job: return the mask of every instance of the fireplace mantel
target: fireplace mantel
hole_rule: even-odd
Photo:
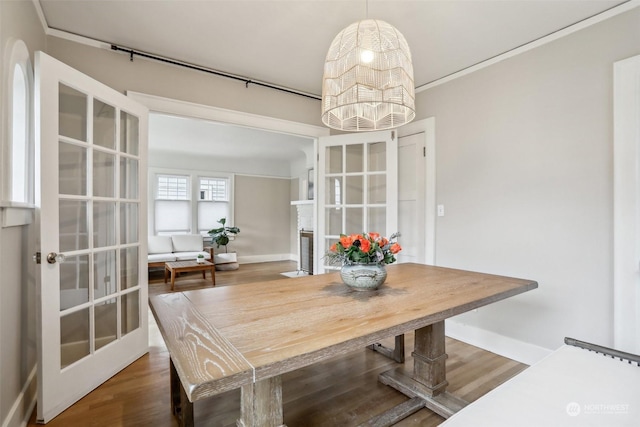
[[[304,230],[311,231],[314,229],[313,218],[313,208],[314,204],[313,200],[300,200],[298,201],[292,201],[291,204],[292,206],[296,206],[297,212],[297,231]]]

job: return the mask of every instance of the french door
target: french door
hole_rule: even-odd
[[[324,137],[319,138],[318,149],[317,207],[318,211],[318,234],[317,253],[321,254],[316,262],[318,274],[338,267],[328,265],[322,256],[339,238],[340,234],[350,234],[368,232],[377,232],[386,237],[397,231],[398,220],[397,173],[398,162],[397,136],[395,131],[382,131]]]
[[[36,192],[40,230],[37,244],[41,257],[37,278],[38,288],[37,314],[38,384],[37,420],[45,423],[146,352],[148,347],[146,244],[146,155],[148,110],[136,102],[41,52],[35,55],[36,155],[36,170],[40,171]]]

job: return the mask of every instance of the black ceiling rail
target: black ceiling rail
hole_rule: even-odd
[[[134,55],[165,63],[203,72],[244,82],[247,89],[250,83],[251,84],[292,94],[316,100],[321,100],[321,97],[270,84],[223,72],[203,67],[180,61],[162,57],[156,55],[150,54],[132,49],[121,47],[111,43],[111,50],[128,53],[130,56],[130,61],[133,61]]]

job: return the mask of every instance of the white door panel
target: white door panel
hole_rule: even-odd
[[[398,262],[408,262],[425,263],[425,239],[426,235],[425,206],[425,159],[424,153],[425,141],[425,134],[423,132],[399,138],[398,149],[398,168],[399,172],[398,183],[399,231],[401,232],[400,241],[403,249],[397,256]]]
[[[146,243],[146,186],[147,108],[41,52],[35,55],[36,161],[40,176],[37,180],[36,193],[40,229],[38,245],[42,258],[37,277],[38,286],[37,335],[38,359],[38,393],[37,420],[45,423],[146,352],[148,347]]]

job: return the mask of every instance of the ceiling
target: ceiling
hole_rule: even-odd
[[[413,56],[415,84],[418,88],[553,33],[625,2],[617,0],[413,0],[257,0],[253,1],[243,0],[126,0],[39,0],[48,27],[92,39],[177,60],[318,96],[320,95],[324,59],[331,41],[347,25],[367,17],[384,20],[395,26],[406,38]]]
[[[289,162],[300,159],[305,160],[305,155],[313,153],[313,140],[292,135],[249,128],[203,120],[151,113],[149,120],[149,135],[150,149],[155,150],[174,152],[185,152],[198,154],[215,152],[215,157],[229,159],[238,159],[255,158],[265,160],[273,160]]]
[[[421,86],[564,28],[624,2],[612,0],[469,0],[465,1],[451,0],[368,0],[332,0],[204,0],[129,0],[125,1],[75,0],[40,0],[48,27],[82,36],[187,62],[316,95],[320,95],[324,59],[331,41],[348,24],[368,17],[382,19],[395,26],[406,38],[412,52],[416,87]]]

